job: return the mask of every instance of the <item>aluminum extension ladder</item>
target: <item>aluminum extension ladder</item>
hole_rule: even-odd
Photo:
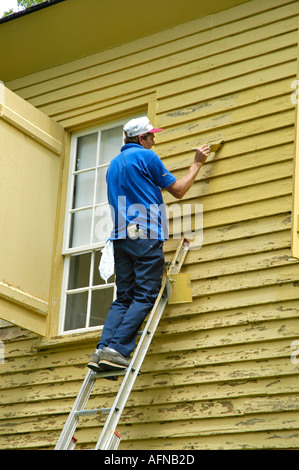
[[[163,279],[161,288],[155,303],[153,307],[129,365],[128,369],[117,371],[105,371],[98,373],[90,370],[88,371],[71,411],[56,445],[54,450],[69,450],[74,448],[75,442],[74,435],[80,416],[96,414],[100,412],[104,414],[109,414],[100,436],[94,450],[114,450],[118,448],[122,436],[115,430],[136,379],[140,372],[140,368],[145,357],[168,300],[169,275],[178,274],[184,261],[189,248],[189,244],[188,240],[184,238],[180,243]],[[98,378],[103,377],[115,376],[117,375],[125,375],[112,407],[109,409],[104,409],[84,410],[88,401],[95,382]]]

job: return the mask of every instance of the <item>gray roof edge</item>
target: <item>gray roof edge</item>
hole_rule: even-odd
[[[48,7],[67,0],[46,0],[41,3],[32,6],[19,12],[13,13],[12,14],[2,18],[0,18],[0,24],[2,24],[16,19],[26,15],[30,14]]]

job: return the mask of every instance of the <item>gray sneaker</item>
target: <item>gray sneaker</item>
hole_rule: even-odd
[[[91,356],[87,366],[88,367],[95,372],[102,372],[102,370],[99,366],[99,362],[102,351],[102,349],[95,349]]]
[[[127,358],[118,352],[108,347],[104,347],[100,356],[99,365],[102,369],[109,370],[114,370],[125,369],[129,366],[129,362]]]
[[[93,371],[99,373],[104,373],[102,372],[106,369],[100,367],[99,364],[100,358],[102,353],[102,349],[95,349],[90,358],[90,360],[86,367],[88,367]],[[108,380],[114,381],[118,381],[118,377],[116,376],[108,375],[110,376],[103,376],[103,378],[105,378]]]

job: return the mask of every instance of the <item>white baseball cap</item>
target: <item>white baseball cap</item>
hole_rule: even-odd
[[[147,117],[148,116],[144,116],[142,117],[130,120],[124,127],[124,131],[125,131],[128,137],[132,137],[148,133],[155,133],[163,131],[163,129],[158,128],[154,128]]]

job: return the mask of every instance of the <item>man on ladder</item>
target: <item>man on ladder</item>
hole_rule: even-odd
[[[145,318],[151,310],[160,290],[164,266],[163,242],[167,238],[166,219],[161,190],[164,189],[180,200],[192,185],[201,167],[211,152],[209,145],[203,145],[196,150],[195,157],[185,176],[178,180],[168,171],[158,156],[151,149],[154,144],[155,133],[163,131],[152,126],[147,117],[142,117],[128,122],[124,127],[125,143],[119,155],[113,159],[107,172],[108,201],[112,212],[113,228],[110,239],[113,243],[117,292],[117,297],[110,307],[100,340],[88,363],[88,367],[95,372],[125,369],[129,366],[129,358],[135,346],[137,333]]]

